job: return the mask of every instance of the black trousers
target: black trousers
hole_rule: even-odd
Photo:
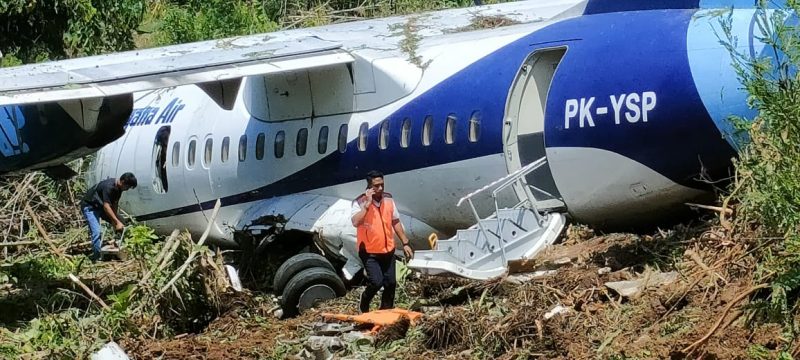
[[[396,269],[393,253],[384,254],[361,254],[367,280],[367,286],[361,296],[360,307],[360,312],[369,312],[370,304],[373,298],[383,286],[383,292],[381,298],[380,309],[389,309],[394,307],[394,302],[396,287]]]

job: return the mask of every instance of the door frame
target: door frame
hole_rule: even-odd
[[[549,54],[555,52],[561,52],[557,66],[549,73],[550,77],[547,87],[547,92],[543,98],[540,93],[537,110],[541,124],[542,134],[544,138],[546,106],[553,80],[557,74],[562,62],[568,51],[568,45],[560,45],[537,49],[529,54],[521,65],[510,88],[506,103],[505,116],[503,122],[503,155],[505,159],[507,170],[509,174],[528,164],[522,165],[519,149],[518,138],[520,127],[520,114],[526,104],[523,104],[528,86],[536,86],[536,66],[542,64],[540,61],[544,54]],[[516,183],[512,186],[520,202],[532,194],[537,202],[546,207],[560,207],[565,206],[559,193],[553,194],[555,198],[549,198],[540,192],[532,193],[530,186],[523,187]],[[541,153],[546,153],[546,145],[543,138]],[[545,162],[545,166],[552,179],[548,164]],[[547,203],[543,205],[543,197]]]

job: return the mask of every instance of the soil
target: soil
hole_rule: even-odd
[[[389,327],[375,336],[375,345],[364,347],[350,344],[335,352],[335,358],[460,359],[490,358],[595,359],[746,359],[756,350],[766,358],[774,358],[781,349],[798,348],[798,344],[787,344],[781,327],[762,318],[748,305],[766,298],[767,291],[756,291],[751,296],[740,297],[754,287],[752,274],[755,268],[747,244],[724,240],[726,236],[706,236],[717,229],[688,228],[646,236],[627,234],[597,235],[587,229],[570,227],[563,240],[530,261],[514,264],[514,275],[484,283],[449,277],[424,277],[416,274],[406,279],[398,293],[398,305],[426,314],[418,324]],[[152,319],[139,333],[117,341],[132,359],[271,359],[300,358],[313,324],[323,322],[322,312],[354,314],[361,288],[354,288],[344,297],[326,302],[300,316],[289,319],[278,319],[273,314],[278,301],[270,294],[246,290],[224,299],[224,310],[198,333],[169,334],[159,331],[159,319]],[[112,262],[81,270],[80,277],[103,298],[138,276],[126,262]],[[605,285],[609,282],[641,279],[660,272],[676,272],[677,276],[673,282],[641,288],[637,294],[622,297]],[[7,292],[25,293],[18,289],[2,289]]]
[[[740,294],[753,286],[747,272],[726,267],[707,269],[723,262],[747,264],[748,260],[743,247],[725,246],[691,231],[643,237],[629,234],[599,235],[572,228],[563,242],[550,248],[534,260],[519,266],[524,270],[552,270],[556,272],[517,284],[501,281],[482,283],[455,278],[413,276],[404,283],[413,309],[427,312],[420,324],[383,337],[370,356],[415,359],[510,358],[587,359],[603,358],[720,359],[750,358],[747,352],[757,345],[774,355],[786,345],[778,324],[752,325],[740,306],[734,306],[706,342],[688,351],[684,350],[708,333],[730,303]],[[310,324],[322,321],[321,312],[355,313],[355,305],[360,289],[355,289],[344,298],[333,300],[297,318],[280,320],[270,315],[271,301],[243,301],[215,320],[202,333],[161,339],[139,338],[122,341],[127,352],[137,359],[233,359],[288,358],[298,353],[310,332]],[[619,296],[605,286],[606,282],[635,279],[659,271],[675,271],[680,275],[673,283],[643,289],[638,295],[628,298]],[[558,305],[566,311],[551,317],[545,316]],[[336,354],[338,358],[357,355],[346,349]]]

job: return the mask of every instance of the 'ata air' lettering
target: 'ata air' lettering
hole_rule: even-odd
[[[132,111],[126,126],[140,126],[154,124],[169,124],[173,122],[179,111],[185,108],[185,106],[180,99],[176,98],[169,102],[162,112],[159,107],[151,107],[151,106],[135,109]]]
[[[179,111],[185,107],[185,104],[182,104],[180,100],[176,98],[171,101],[166,107],[164,111],[161,114],[155,124],[168,124],[172,122]]]
[[[655,109],[657,102],[657,93],[650,91],[645,92],[613,95],[609,96],[610,103],[614,118],[614,124],[619,125],[623,123],[621,119],[625,118],[626,122],[632,124],[640,122],[646,123],[650,112]],[[603,115],[608,115],[609,108],[600,106],[594,107],[595,97],[590,98],[568,99],[565,104],[565,108],[564,129],[570,129],[570,125],[573,119],[578,117],[578,128],[591,127],[595,127],[594,115],[598,116],[598,120],[601,120]]]

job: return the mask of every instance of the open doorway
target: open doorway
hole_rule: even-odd
[[[170,126],[162,126],[156,134],[153,146],[153,185],[156,193],[166,193],[168,190],[167,163],[167,149],[169,142],[169,138],[171,130]]]
[[[538,50],[530,55],[520,69],[512,86],[507,105],[504,132],[504,150],[509,174],[546,156],[545,148],[544,125],[547,99],[550,86],[560,62],[567,50],[565,47]],[[526,180],[528,186],[514,188],[521,200],[525,191],[537,198],[538,208],[559,208],[565,206],[553,178],[549,165],[545,164],[527,175]]]

